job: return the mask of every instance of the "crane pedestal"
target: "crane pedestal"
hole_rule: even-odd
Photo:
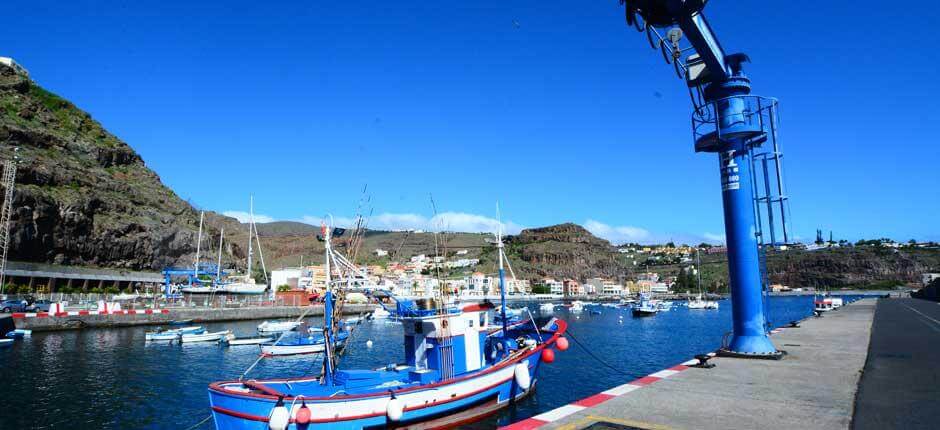
[[[696,150],[702,152],[718,152],[733,316],[733,335],[728,343],[722,346],[719,355],[741,357],[779,359],[784,354],[775,348],[767,335],[767,327],[763,303],[763,285],[760,267],[758,236],[759,232],[756,222],[751,148],[766,140],[767,131],[759,113],[752,108],[749,80],[740,73],[723,82],[710,84],[706,91],[706,105],[695,113],[692,124],[702,124],[696,130]]]

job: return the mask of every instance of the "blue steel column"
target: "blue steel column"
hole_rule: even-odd
[[[735,76],[721,83],[713,83],[706,91],[707,98],[714,102],[717,116],[717,132],[719,157],[733,319],[733,336],[723,353],[730,355],[779,358],[780,354],[767,336],[763,303],[762,288],[752,185],[752,166],[746,140],[754,135],[755,126],[750,119],[745,98],[750,92],[749,80],[738,71]]]

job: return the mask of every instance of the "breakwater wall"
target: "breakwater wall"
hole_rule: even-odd
[[[306,310],[308,316],[323,316],[323,305],[317,306],[276,306],[236,308],[170,308],[144,313],[132,311],[122,311],[92,314],[85,312],[70,312],[66,315],[41,313],[31,314],[14,314],[12,320],[18,328],[40,331],[66,330],[97,327],[116,327],[146,325],[164,325],[175,320],[192,320],[196,323],[249,320],[293,318],[300,317]],[[370,312],[377,306],[346,304],[343,309],[345,315],[358,315]]]

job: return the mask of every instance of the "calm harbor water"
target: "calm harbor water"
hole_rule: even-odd
[[[186,429],[208,416],[207,383],[218,380],[236,379],[258,358],[258,346],[221,347],[214,343],[178,345],[145,344],[144,333],[153,327],[139,327],[39,333],[0,352],[0,428],[68,428],[72,429],[131,428]],[[556,353],[556,362],[542,367],[536,393],[488,420],[475,424],[474,428],[492,428],[543,412],[686,360],[696,354],[714,350],[731,327],[731,302],[724,300],[719,310],[689,310],[682,306],[649,318],[633,318],[627,308],[591,307],[576,315],[558,307],[553,315],[568,320],[573,337],[607,363],[602,365],[572,340],[570,350]],[[340,367],[353,368],[376,367],[404,359],[400,324],[376,321],[363,323],[354,336]],[[310,356],[264,359],[248,376],[252,378],[299,376],[319,371],[319,362]],[[777,326],[812,314],[812,296],[770,298],[768,306],[771,323]],[[253,334],[259,321],[202,324],[209,330],[233,329],[239,337]],[[538,304],[531,304],[532,313],[538,314]],[[212,428],[211,420],[198,428]],[[365,347],[368,340],[373,340],[373,348]],[[600,310],[600,315],[591,314],[590,309]]]

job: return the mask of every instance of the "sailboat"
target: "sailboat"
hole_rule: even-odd
[[[193,268],[194,266],[193,282],[189,285],[185,286],[180,289],[181,293],[194,294],[208,294],[214,291],[213,285],[204,285],[199,281],[200,257],[202,239],[204,220],[204,212],[200,211],[200,220],[197,241],[197,250]]]
[[[697,276],[697,286],[699,291],[697,296],[694,300],[690,298],[687,305],[688,309],[718,309],[719,305],[717,301],[707,301],[703,299],[703,293],[701,285],[701,276],[700,269],[701,265],[698,250],[696,250],[696,265],[694,269]]]
[[[554,347],[564,351],[569,345],[562,336],[568,327],[564,321],[553,319],[539,329],[534,323],[507,325],[505,315],[500,326],[492,328],[489,315],[496,307],[491,303],[471,304],[458,307],[438,297],[411,299],[393,297],[396,303],[396,313],[403,323],[404,360],[392,360],[388,365],[373,369],[341,370],[336,367],[335,296],[330,266],[335,254],[330,245],[329,233],[325,227],[327,288],[325,296],[324,348],[321,374],[297,378],[219,381],[208,385],[212,414],[217,429],[339,429],[388,428],[417,425],[427,428],[452,427],[468,423],[488,415],[531,393],[535,386],[540,364],[554,361]],[[500,263],[500,299],[505,310],[505,273]],[[501,259],[503,255],[500,229],[498,242]]]
[[[258,236],[253,213],[253,197],[250,197],[249,224],[247,258],[246,274],[238,277],[233,276],[229,278],[235,281],[223,284],[222,289],[225,293],[234,294],[263,294],[268,288],[266,284],[257,284],[251,274],[253,266],[252,264],[253,250],[253,241],[257,240],[259,252],[261,257],[262,269],[266,278],[267,274],[263,259],[263,253],[261,253],[260,239]]]

